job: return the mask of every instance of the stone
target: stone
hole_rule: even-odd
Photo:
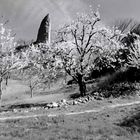
[[[67,105],[73,105],[73,101],[69,101],[68,100]]]
[[[19,111],[17,109],[13,109],[13,112],[16,113]]]
[[[47,104],[48,109],[49,108],[52,108],[52,104],[50,103],[51,104]]]
[[[103,100],[103,98],[98,96],[99,97],[94,97],[94,99],[99,100]]]
[[[28,113],[29,111],[28,110],[24,110],[24,113]]]
[[[77,101],[73,101],[73,105],[77,105],[79,103]]]
[[[92,100],[92,96],[88,96],[88,98],[87,96],[88,100]]]
[[[50,19],[49,14],[47,14],[42,21],[39,28],[36,42],[34,43],[36,44],[43,43],[47,43],[49,39],[50,25]]]
[[[87,98],[85,98],[85,101],[88,102],[90,100]]]
[[[36,107],[32,107],[31,110],[37,110],[37,108]]]
[[[82,103],[82,99],[78,99],[77,101],[81,103]]]
[[[54,108],[58,107],[58,105],[55,101],[54,103],[53,101],[52,106]]]
[[[64,99],[63,98],[62,103],[66,104],[68,102]]]
[[[43,108],[46,110],[48,110],[48,107]]]
[[[84,101],[83,99],[82,103],[86,103],[85,99]]]
[[[95,96],[99,96],[99,94],[100,93],[97,92],[93,93]]]
[[[39,27],[36,41],[30,44],[30,45],[22,43],[22,44],[19,42],[20,45],[15,48],[15,52],[17,52],[17,53],[21,51],[23,51],[29,48],[29,46],[33,44],[36,45],[40,44],[41,43],[45,43],[49,42],[50,38],[50,29],[51,31],[50,26],[51,28],[50,23],[50,17],[48,13],[43,19],[41,22],[40,27]]]

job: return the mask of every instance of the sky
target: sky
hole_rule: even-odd
[[[133,18],[137,20],[138,21],[140,21],[140,0],[0,0],[0,16],[4,17],[0,19],[0,21],[4,21],[9,20],[8,27],[12,29],[15,34],[16,32],[16,40],[20,39],[28,41],[29,40],[36,40],[37,33],[41,20],[49,13],[51,18],[52,28],[55,29],[59,28],[60,26],[66,22],[70,22],[72,20],[76,17],[76,13],[81,13],[91,12],[89,11],[89,7],[91,4],[95,10],[98,4],[99,6],[100,4],[100,12],[102,20],[105,24],[108,24],[118,19]]]

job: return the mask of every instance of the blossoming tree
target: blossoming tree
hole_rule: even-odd
[[[1,23],[0,26],[0,98],[1,100],[2,92],[2,82],[7,75],[13,70],[19,67],[21,63],[18,63],[19,61],[18,57],[14,54],[14,51],[16,43],[15,44],[14,37],[12,35],[11,30],[6,28],[5,26],[4,28],[4,24]]]
[[[20,58],[22,62],[22,66],[20,69],[22,70],[23,80],[25,80],[30,89],[31,93],[31,97],[33,97],[33,93],[34,89],[41,85],[46,85],[46,84],[50,85],[50,82],[54,81],[56,78],[57,72],[56,72],[58,67],[57,66],[55,59],[55,56],[53,51],[51,47],[47,44],[42,43],[44,44],[33,45],[33,44],[28,47],[25,51],[21,51],[20,56]]]
[[[86,92],[86,85],[85,78],[88,73],[89,73],[91,68],[94,67],[98,60],[104,56],[108,61],[109,64],[111,60],[112,61],[116,61],[112,58],[114,58],[116,52],[120,47],[120,45],[117,40],[118,34],[120,34],[119,31],[114,30],[114,31],[107,28],[100,22],[100,15],[97,9],[97,12],[93,12],[89,14],[85,14],[79,15],[77,19],[74,21],[58,30],[56,42],[56,47],[58,51],[58,55],[59,55],[63,65],[63,67],[67,73],[68,74],[76,81],[79,86],[79,90],[81,95],[84,96]]]

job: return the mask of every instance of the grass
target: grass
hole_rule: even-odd
[[[140,114],[140,105],[133,105],[135,106],[122,107],[109,110],[109,109],[96,113],[88,113],[79,115],[67,116],[62,115],[58,117],[47,117],[47,115],[43,117],[30,118],[26,119],[10,120],[0,122],[0,140],[139,140],[140,138],[140,124],[139,126],[140,120],[139,118]],[[41,93],[37,92],[34,98],[28,99],[30,96],[24,93],[27,92],[27,87],[20,82],[16,80],[12,81],[11,79],[7,92],[3,95],[3,105],[10,105],[18,103],[22,104],[22,103],[31,105],[32,104],[38,104],[44,102],[44,103],[54,101],[60,100],[66,98],[77,98],[77,94],[73,93],[77,93],[77,89],[76,85],[72,86],[62,87],[58,89],[54,89]],[[45,113],[43,114],[52,113],[59,113],[79,111],[90,110],[90,109],[99,108],[106,105],[118,103],[123,103],[132,101],[139,100],[138,96],[130,95],[126,95],[123,99],[122,96],[116,96],[118,98],[114,98],[105,99],[101,101],[92,101],[85,104],[78,105],[65,108],[48,110],[45,111],[41,109],[33,112],[29,111],[28,114],[38,114]],[[110,91],[112,94],[115,90],[116,93],[113,94],[117,95],[120,89],[121,89],[123,93],[129,91],[131,94],[133,90],[129,88],[128,84],[124,85],[122,83],[113,86],[115,87],[110,86],[106,91],[106,93]],[[4,115],[11,116],[20,115],[17,113],[10,112],[10,113]],[[139,84],[135,82],[135,86],[137,86],[137,90],[139,90]],[[89,85],[89,90],[93,90],[91,85]],[[14,89],[15,87],[19,87],[15,90]]]
[[[62,99],[68,98],[71,93],[75,92],[76,88],[76,87],[69,86],[65,86],[61,84],[61,81],[60,81],[54,85],[53,85],[51,89],[45,89],[44,91],[36,90],[33,98],[30,97],[29,89],[27,85],[23,82],[19,80],[9,80],[9,83],[7,87],[6,88],[3,83],[3,87],[3,92],[1,104],[4,105],[20,103],[36,103],[49,102],[58,101]]]
[[[129,129],[121,125],[123,120],[128,117],[132,117],[132,113],[134,113],[140,106],[140,105],[136,106],[123,107],[112,110],[107,110],[97,113],[91,113],[79,115],[69,116],[65,116],[53,117],[49,118],[44,116],[45,117],[40,117],[28,119],[16,120],[10,120],[3,122],[0,123],[0,139],[3,140],[138,140],[140,137],[140,135],[138,131],[132,131],[134,132],[130,131],[134,129],[129,126],[128,125]]]

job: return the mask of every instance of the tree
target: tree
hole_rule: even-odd
[[[131,53],[131,49],[132,51],[134,46],[135,48],[135,43],[138,38],[139,40],[140,34],[140,23],[134,20],[135,19],[131,19],[127,18],[129,19],[119,19],[115,21],[113,26],[114,26],[120,30],[121,32],[125,34],[120,40],[124,45],[125,46],[121,52],[122,53],[121,58],[125,61],[123,62],[128,63],[129,59],[128,61],[129,58],[128,57]]]
[[[127,66],[130,67],[134,67],[138,69],[140,69],[140,37],[136,40],[135,41],[133,44],[133,46],[134,47],[130,48],[130,52],[128,56],[128,61]]]
[[[88,73],[89,73],[91,68],[95,67],[95,60],[97,61],[96,57],[97,58],[101,58],[99,57],[103,55],[108,60],[107,63],[114,60],[112,59],[114,55],[119,48],[121,47],[117,40],[118,36],[121,33],[117,30],[115,30],[115,31],[105,27],[100,21],[100,15],[98,11],[93,13],[95,14],[86,15],[88,14],[78,16],[78,18],[70,24],[66,25],[60,29],[58,31],[56,42],[57,50],[58,48],[58,53],[62,62],[64,68],[67,74],[68,74],[76,81],[79,86],[79,90],[81,95],[84,96],[86,92],[86,85],[85,78]]]
[[[39,75],[38,70],[33,67],[30,67],[30,68],[23,70],[21,74],[20,73],[20,77],[22,74],[22,80],[26,83],[30,90],[31,99],[34,95],[34,90],[37,88],[41,81],[40,80],[38,76]]]
[[[5,26],[4,28],[4,24],[1,23],[0,26],[0,101],[2,97],[2,80],[3,82],[4,78],[8,78],[7,77],[11,71],[19,67],[20,63],[18,63],[18,58],[14,53],[15,46],[16,44],[14,40],[14,37],[12,35],[11,30],[6,28]]]
[[[53,50],[47,43],[41,43],[37,45],[30,45],[25,51],[21,51],[19,55],[21,60],[22,60],[22,69],[21,67],[24,77],[24,78],[27,82],[27,83],[30,88],[31,93],[31,97],[33,97],[33,91],[38,85],[42,84],[46,84],[50,85],[50,83],[56,79],[57,71],[56,69],[58,68],[56,64],[55,57]]]
[[[113,26],[115,26],[117,28],[123,33],[133,32],[139,25],[139,23],[135,21],[135,20],[131,18],[126,18],[128,19],[116,19],[118,20],[114,21]]]

